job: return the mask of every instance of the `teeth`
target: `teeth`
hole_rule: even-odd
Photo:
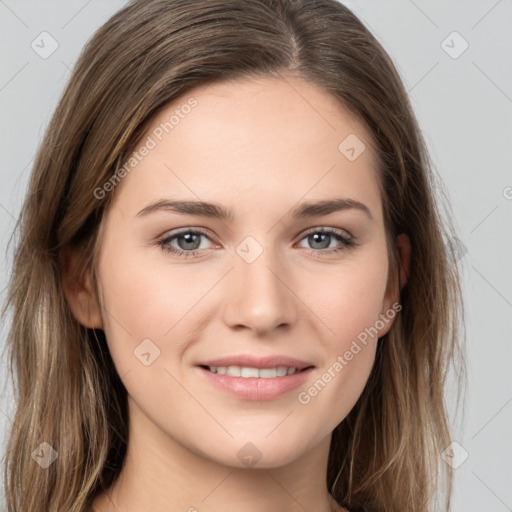
[[[255,368],[252,368],[242,367],[240,372],[240,376],[246,378],[251,378],[249,377],[258,378],[259,376],[259,370]]]
[[[278,367],[276,372],[278,377],[287,375],[287,367]]]
[[[274,378],[278,376],[277,370],[275,369],[262,369],[257,373],[259,374],[258,376],[262,378]]]
[[[209,370],[214,373],[225,374],[232,377],[253,378],[270,378],[281,377],[294,374],[297,370],[296,368],[292,367],[288,368],[283,366],[275,368],[270,368],[260,369],[249,367],[232,366],[226,367],[220,367],[208,366]]]
[[[229,376],[236,377],[240,377],[241,375],[241,368],[237,366],[229,366],[227,369],[227,375]]]

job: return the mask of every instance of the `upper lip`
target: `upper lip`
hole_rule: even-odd
[[[203,366],[224,367],[233,366],[257,368],[258,369],[283,367],[294,368],[300,371],[308,367],[313,366],[312,363],[282,355],[270,355],[261,357],[246,354],[230,356],[200,362],[198,366]]]

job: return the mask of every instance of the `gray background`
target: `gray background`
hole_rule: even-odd
[[[454,436],[461,448],[456,447],[455,493],[453,512],[493,512],[512,511],[512,378],[511,374],[512,350],[510,335],[512,324],[511,222],[512,212],[511,134],[512,92],[512,0],[455,1],[397,0],[389,1],[355,0],[345,2],[369,27],[393,58],[409,92],[436,167],[447,188],[461,245],[460,260],[463,267],[467,322],[469,378],[467,409],[462,421],[453,422]],[[56,1],[0,0],[0,112],[0,246],[2,253],[1,289],[3,302],[12,258],[11,249],[5,251],[21,205],[35,152],[80,50],[96,29],[126,3],[120,0]],[[0,382],[3,392],[0,398],[0,440],[4,454],[6,429],[10,424],[14,406],[11,387],[2,361]],[[44,60],[30,45],[45,30],[59,43],[56,51]],[[6,325],[0,327],[1,344],[5,341]],[[453,405],[456,398],[448,393],[447,401]]]

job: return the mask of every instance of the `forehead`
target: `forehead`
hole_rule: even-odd
[[[373,202],[379,201],[377,174],[371,136],[363,124],[334,97],[313,84],[296,78],[286,77],[282,79],[260,77],[212,84],[194,88],[163,107],[153,119],[138,148],[151,147],[115,189],[116,201],[125,198],[140,205],[144,200],[155,199],[155,195],[177,195],[216,202],[241,200],[249,203],[281,200],[285,197],[295,202],[306,195],[308,199],[332,194],[333,190]]]
[[[197,87],[170,102],[158,112],[147,131],[148,136],[152,134],[158,139],[165,138],[170,145],[174,137],[168,135],[188,135],[198,138],[205,142],[228,135],[233,145],[243,141],[247,147],[251,142],[246,139],[248,135],[254,136],[253,144],[274,141],[277,133],[277,141],[294,143],[305,142],[307,147],[316,145],[319,137],[325,138],[325,145],[337,146],[344,136],[353,133],[371,144],[371,137],[363,123],[345,108],[337,98],[319,88],[316,84],[295,77],[285,76],[281,79],[266,77],[246,78],[215,83]],[[182,128],[183,124],[187,126],[186,131]]]

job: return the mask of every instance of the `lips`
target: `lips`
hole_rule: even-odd
[[[246,355],[232,356],[209,360],[206,360],[195,366],[199,376],[217,388],[244,400],[257,401],[273,400],[288,394],[293,390],[305,384],[316,367],[309,362],[286,356],[276,355],[261,357]],[[271,369],[276,369],[276,377],[271,373],[266,373]],[[250,372],[243,376],[238,372]],[[253,374],[259,371],[259,376]],[[219,372],[219,368],[223,370],[223,373]],[[281,370],[288,369],[286,373]]]

